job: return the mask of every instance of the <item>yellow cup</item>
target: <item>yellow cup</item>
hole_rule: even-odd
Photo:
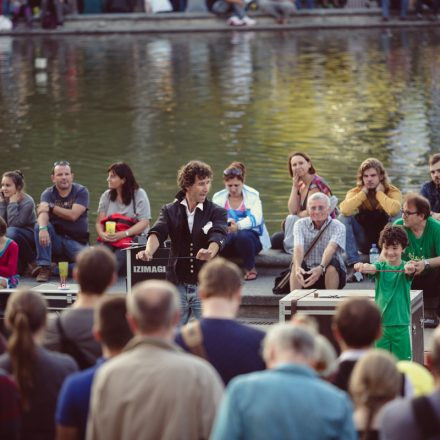
[[[106,233],[110,235],[115,234],[116,230],[116,222],[111,221],[107,221],[105,225],[105,227]]]
[[[58,265],[60,278],[67,278],[68,274],[68,262],[59,262]]]

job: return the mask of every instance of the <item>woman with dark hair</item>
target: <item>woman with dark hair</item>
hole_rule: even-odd
[[[263,248],[266,249],[270,247],[270,239],[263,219],[262,206],[258,191],[244,184],[246,171],[244,164],[240,162],[233,162],[223,171],[223,178],[226,188],[214,194],[213,198],[213,202],[224,208],[228,211],[228,233],[225,245],[220,254],[225,257],[239,257],[242,259],[245,271],[244,279],[249,281],[257,278],[257,272],[255,266],[255,257]]]
[[[66,355],[49,351],[41,347],[38,342],[42,336],[45,328],[47,309],[45,300],[40,293],[31,291],[16,291],[8,299],[5,314],[5,324],[10,333],[7,349],[7,353],[0,356],[0,367],[13,375],[19,389],[22,410],[21,431],[20,439],[38,440],[53,439],[55,435],[55,412],[57,396],[65,377],[77,370],[77,366],[71,357]]]
[[[34,200],[31,196],[24,192],[24,178],[23,173],[19,170],[4,172],[1,182],[0,205],[0,215],[5,221],[8,227],[6,233],[9,238],[16,242],[19,248],[19,255],[18,272],[23,273],[29,263],[34,262],[36,258],[34,236],[34,226],[36,221],[35,206]]]
[[[126,163],[120,162],[116,162],[108,168],[108,176],[107,180],[109,189],[102,194],[99,202],[97,219],[95,225],[98,236],[98,240],[115,252],[118,262],[118,267],[120,274],[125,274],[125,253],[120,250],[130,246],[133,237],[144,233],[148,228],[151,217],[150,204],[146,193],[138,184],[131,169]],[[116,230],[113,232],[108,229],[107,222],[112,222],[116,223]]]
[[[316,171],[309,156],[301,152],[292,152],[288,158],[288,171],[292,181],[292,186],[290,195],[288,201],[288,210],[289,214],[284,223],[284,232],[275,233],[271,238],[272,248],[277,249],[283,249],[288,253],[293,253],[293,227],[297,219],[307,217],[307,203],[308,197],[317,192],[323,193],[331,198],[331,215],[334,219],[336,216],[335,210],[337,202],[337,198],[333,196],[330,188],[323,178],[316,174]]]

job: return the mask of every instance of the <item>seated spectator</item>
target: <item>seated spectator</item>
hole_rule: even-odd
[[[115,256],[107,249],[100,246],[83,249],[78,256],[74,276],[80,286],[75,303],[60,314],[52,316],[48,324],[44,339],[44,346],[51,350],[65,352],[72,355],[75,359],[81,370],[93,366],[101,355],[101,345],[96,341],[93,335],[93,319],[94,311],[104,292],[114,283],[117,278]]]
[[[136,285],[127,297],[127,318],[135,336],[126,346],[123,353],[102,366],[94,379],[87,431],[87,438],[93,440],[150,439],[208,439],[212,425],[223,390],[221,379],[211,365],[202,359],[186,353],[173,343],[175,329],[180,320],[179,305],[179,294],[175,286],[168,282],[160,280],[149,280]]]
[[[209,11],[215,14],[220,16],[229,15],[227,22],[231,26],[252,26],[256,24],[256,21],[246,15],[246,0],[206,0],[206,5]]]
[[[440,329],[438,326],[432,336],[432,351],[427,354],[427,363],[433,374],[435,379],[435,391],[428,396],[419,397],[412,400],[404,399],[399,399],[391,402],[384,407],[382,414],[381,423],[382,438],[385,440],[396,440],[409,439],[413,440],[438,438],[440,430]]]
[[[20,398],[18,388],[15,382],[7,374],[4,370],[0,370],[0,439],[16,440],[20,440],[20,418],[21,414],[20,405]]]
[[[64,22],[64,15],[67,10],[67,1],[61,0],[41,0],[41,15],[40,15],[42,27],[51,29],[59,26],[63,26]]]
[[[313,0],[305,0],[305,5],[307,9],[314,9],[315,7],[315,1]],[[295,0],[295,5],[297,10],[303,9],[304,5],[304,1],[302,0]]]
[[[16,27],[18,23],[20,16],[24,17],[26,21],[26,25],[28,28],[32,28],[32,13],[31,8],[27,0],[12,0],[10,5],[12,12],[12,22],[14,27]]]
[[[10,297],[7,303],[5,314],[5,324],[10,333],[7,352],[0,356],[0,367],[13,375],[19,389],[22,412],[20,439],[53,439],[55,435],[55,427],[54,418],[57,396],[63,382],[66,377],[77,370],[77,366],[72,358],[64,354],[50,352],[41,347],[38,343],[45,326],[47,310],[46,302],[40,293],[31,291],[16,291]]]
[[[226,188],[214,194],[212,201],[228,211],[228,232],[224,246],[220,253],[223,256],[227,258],[234,257],[240,257],[243,262],[245,272],[244,279],[248,281],[253,280],[257,278],[257,272],[255,266],[255,256],[263,249],[268,249],[270,246],[270,239],[263,218],[262,204],[259,195],[258,191],[244,184],[246,171],[244,164],[237,162],[233,162],[223,171],[223,177]]]
[[[429,169],[431,177],[431,181],[424,183],[420,191],[421,195],[425,197],[429,201],[431,208],[431,217],[437,220],[440,220],[440,153],[432,155],[429,159]]]
[[[381,315],[380,311],[374,302],[366,298],[350,298],[342,302],[337,308],[333,320],[332,327],[334,336],[341,350],[341,354],[338,359],[337,364],[337,370],[332,380],[337,387],[348,392],[348,385],[354,367],[359,360],[366,354],[369,349],[373,348],[375,341],[381,337]]]
[[[354,264],[361,261],[359,251],[368,254],[372,244],[378,242],[380,233],[384,226],[400,213],[401,205],[401,192],[390,183],[386,170],[380,161],[374,158],[367,158],[359,167],[357,173],[357,186],[347,192],[345,199],[340,205],[341,214],[338,219],[346,226],[346,253],[348,269],[347,282],[361,281],[364,277],[358,272],[355,276]]]
[[[24,191],[24,176],[20,170],[5,172],[2,177],[0,199],[0,215],[5,221],[8,227],[6,233],[8,237],[17,243],[19,250],[18,272],[22,274],[30,263],[34,262],[36,257],[34,235],[34,227],[36,222],[35,205],[33,198]]]
[[[122,275],[126,275],[126,253],[122,249],[129,247],[132,242],[132,238],[147,232],[151,218],[150,205],[146,192],[139,186],[130,167],[126,164],[122,162],[116,162],[107,169],[108,175],[107,181],[109,189],[101,195],[98,208],[98,214],[95,226],[98,236],[98,240],[115,253],[118,263],[118,272]],[[109,231],[107,227],[107,222],[111,222],[116,223],[114,231]]]
[[[294,230],[294,249],[290,282],[291,290],[304,288],[329,289],[342,289],[345,284],[346,273],[342,255],[345,245],[345,228],[339,221],[330,217],[330,200],[328,196],[322,193],[316,193],[308,198],[307,210],[310,217],[302,218],[295,223]]]
[[[354,418],[355,425],[361,440],[369,440],[378,439],[380,435],[380,412],[386,403],[396,398],[399,392],[401,385],[401,375],[398,371],[396,365],[396,358],[386,351],[378,349],[372,349],[355,365],[350,381],[349,389],[355,405]]]
[[[13,288],[17,286],[19,281],[17,273],[18,257],[19,252],[18,245],[12,240],[6,236],[7,226],[2,217],[0,217],[0,288]]]
[[[37,282],[46,282],[50,280],[51,272],[51,264],[55,256],[62,261],[74,262],[77,254],[87,245],[89,240],[88,223],[89,194],[87,188],[73,181],[74,177],[69,161],[56,161],[53,166],[51,177],[54,186],[45,189],[41,195],[41,200],[37,210],[37,222],[35,226],[34,233],[37,256],[36,262],[37,266],[31,274],[36,277]]]
[[[264,362],[260,355],[261,343],[264,337],[264,332],[255,328],[241,324],[236,319],[241,301],[242,281],[241,273],[236,265],[219,257],[205,264],[199,274],[199,292],[202,304],[202,320],[194,321],[181,328],[176,338],[176,342],[186,350],[206,359],[214,366],[226,384],[237,375],[265,369]]]
[[[430,217],[431,208],[428,200],[416,193],[410,193],[405,196],[403,206],[402,219],[396,220],[395,224],[403,226],[408,236],[409,244],[403,253],[403,260],[413,262],[416,269],[416,273],[411,286],[412,290],[423,290],[424,316],[430,320],[425,322],[425,326],[434,327],[438,326],[438,315],[440,312],[440,306],[438,290],[440,279],[440,222]]]
[[[294,225],[297,220],[308,216],[307,207],[308,197],[315,193],[320,192],[325,194],[331,198],[332,204],[331,217],[335,219],[336,215],[334,210],[338,201],[332,194],[330,188],[323,178],[317,174],[310,158],[307,154],[300,152],[294,152],[289,155],[288,162],[288,169],[292,182],[292,187],[288,202],[288,210],[289,214],[286,219],[283,226],[284,232],[275,233],[271,238],[272,248],[277,249],[282,249],[287,253],[292,254],[294,245],[293,234]]]
[[[99,359],[95,365],[83,371],[71,375],[64,382],[59,395],[56,414],[57,432],[57,440],[70,440],[74,439],[81,440],[85,438],[92,383],[96,372],[105,361],[119,355],[132,336],[126,317],[126,303],[125,296],[112,295],[103,298],[96,307],[94,315],[94,337],[102,346],[103,357]]]
[[[387,22],[390,18],[390,0],[382,0],[382,20]],[[409,1],[407,0],[400,0],[400,20],[406,20],[408,11]]]
[[[306,327],[289,324],[278,324],[270,327],[265,339],[263,354],[268,370],[241,375],[233,379],[228,386],[214,425],[212,436],[213,440],[226,439],[230,440],[241,439],[246,440],[295,438],[300,439],[356,439],[353,423],[351,404],[347,395],[333,386],[320,379],[311,367],[313,361],[315,346],[313,334]]]
[[[278,24],[288,24],[288,17],[294,13],[296,9],[294,4],[292,0],[258,0],[259,9],[274,17]]]

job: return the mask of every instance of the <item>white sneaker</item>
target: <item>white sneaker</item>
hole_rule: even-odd
[[[231,26],[240,26],[244,25],[244,21],[237,16],[234,15],[234,16],[229,17],[228,21],[227,19],[227,24]]]
[[[247,16],[244,16],[241,21],[242,21],[242,24],[246,26],[252,26],[256,25],[256,20],[253,19]]]

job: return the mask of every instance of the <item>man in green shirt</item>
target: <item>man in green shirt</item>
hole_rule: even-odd
[[[433,327],[438,325],[439,302],[440,270],[440,222],[434,219],[430,216],[431,208],[428,200],[419,194],[413,193],[409,193],[404,200],[402,214],[402,219],[396,220],[395,225],[403,225],[408,235],[409,243],[408,247],[404,250],[403,259],[406,261],[412,261],[416,269],[415,277],[412,285],[412,289],[419,290],[423,290],[424,303],[425,309],[425,316],[430,320],[424,324]]]

